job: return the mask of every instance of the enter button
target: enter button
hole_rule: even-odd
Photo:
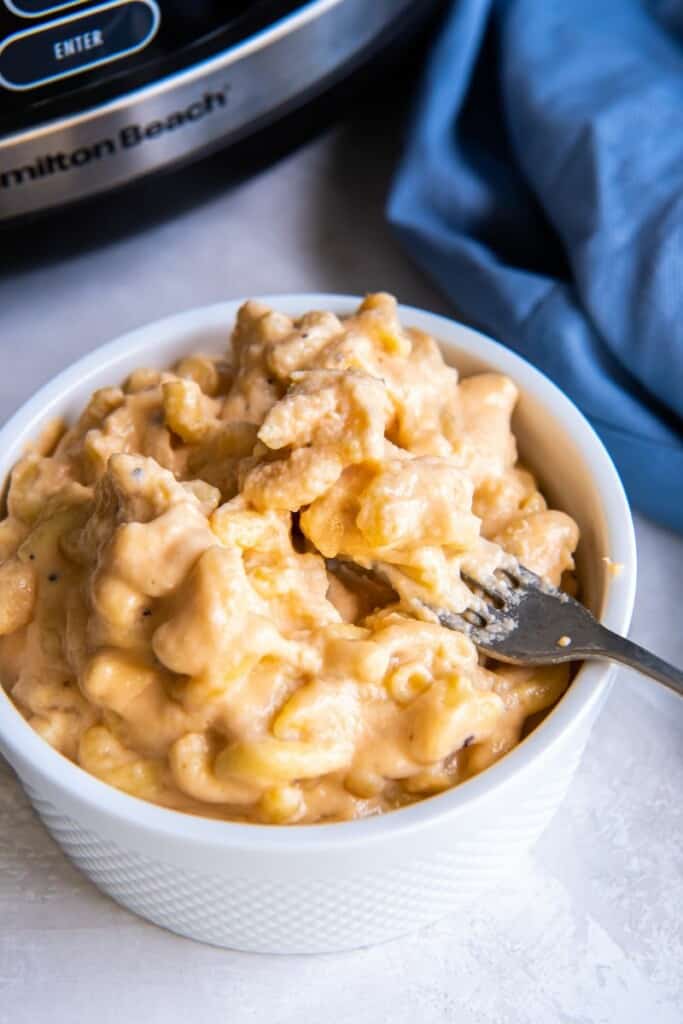
[[[101,29],[94,29],[87,32],[66,38],[54,43],[53,51],[56,60],[64,60],[78,53],[84,52],[104,46],[104,38]]]
[[[81,16],[66,17],[11,36],[0,46],[0,84],[12,90],[28,90],[96,67],[123,58],[144,48],[153,38],[158,28],[160,18],[158,6],[154,0],[119,0],[90,10]]]

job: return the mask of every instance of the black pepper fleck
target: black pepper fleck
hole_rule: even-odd
[[[36,557],[34,553],[32,553],[29,555],[29,559],[31,560],[35,560],[35,556]]]
[[[51,572],[47,577],[49,582],[56,582],[59,578],[59,574],[55,572]]]
[[[148,617],[152,614],[151,609],[147,608],[145,608],[142,613],[144,617]]]
[[[136,479],[141,479],[143,476],[143,469],[140,467],[135,467],[131,472],[131,476]]]
[[[303,340],[306,340],[309,336],[309,332],[306,332],[301,335],[301,336]]]
[[[474,741],[475,738],[474,735],[469,735],[465,740],[463,744],[463,748],[469,747]]]

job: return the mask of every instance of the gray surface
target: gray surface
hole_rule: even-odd
[[[458,1019],[485,1024],[558,1022],[679,1023],[683,1015],[682,854],[683,706],[674,695],[622,670],[591,739],[584,762],[559,815],[516,878],[464,918],[452,918],[405,939],[368,951],[321,958],[256,957],[203,947],[143,923],[102,896],[71,868],[35,819],[8,768],[0,765],[0,1024],[103,1024],[227,1020],[301,1024],[324,1017],[338,1024],[430,1024]],[[43,382],[82,353],[132,327],[188,307],[257,292],[391,289],[404,301],[445,313],[451,310],[408,263],[382,223],[381,204],[387,181],[389,150],[370,129],[338,131],[236,188],[213,190],[204,203],[106,242],[118,214],[99,214],[100,248],[33,268],[0,280],[0,418],[4,419]],[[683,665],[683,540],[639,519],[640,578],[633,638]]]

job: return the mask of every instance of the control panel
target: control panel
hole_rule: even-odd
[[[110,2],[76,12],[59,14],[54,19],[14,32],[0,44],[0,86],[13,91],[31,90],[123,58],[144,48],[153,40],[160,23],[160,11],[156,0],[110,0]],[[27,16],[30,8],[33,17],[38,13],[54,12],[60,7],[38,0],[24,0],[19,8],[12,0],[4,0],[8,7]],[[61,7],[73,7],[77,4],[68,4]]]
[[[76,113],[210,57],[236,45],[308,5],[306,0],[117,0],[0,0],[0,136],[35,125],[55,116]]]

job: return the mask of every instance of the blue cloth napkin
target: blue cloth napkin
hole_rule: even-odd
[[[582,408],[611,452],[634,505],[653,518],[683,532],[683,0],[457,0],[429,63],[402,162],[389,200],[388,214],[409,251],[451,297],[460,316],[522,354],[557,382]]]

